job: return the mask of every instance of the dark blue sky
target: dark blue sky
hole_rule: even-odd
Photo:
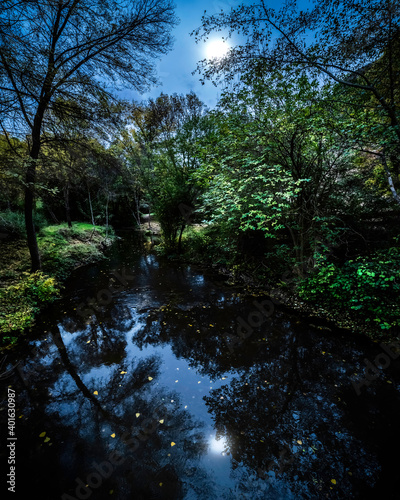
[[[169,94],[176,92],[185,94],[193,90],[207,106],[212,107],[216,104],[221,88],[217,88],[209,82],[202,86],[199,80],[199,74],[191,75],[196,68],[197,62],[205,57],[205,43],[196,44],[194,39],[189,33],[201,24],[201,17],[206,9],[208,14],[214,14],[222,10],[227,11],[244,3],[254,3],[250,0],[175,0],[177,17],[180,19],[180,23],[174,30],[175,43],[172,51],[157,63],[158,78],[162,82],[161,86],[152,88],[151,91],[141,96],[136,93],[124,93],[124,97],[140,100],[150,97],[156,97],[162,92]],[[283,4],[283,0],[270,0],[267,4],[271,7],[278,7]],[[311,5],[309,0],[303,0],[299,2],[304,9]],[[214,38],[221,38],[224,33],[216,33]],[[233,37],[231,44],[236,41]]]

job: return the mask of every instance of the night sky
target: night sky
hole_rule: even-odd
[[[197,66],[197,62],[205,57],[206,51],[206,44],[202,42],[196,44],[194,37],[190,37],[190,32],[201,25],[201,18],[205,10],[211,15],[223,10],[228,12],[232,7],[236,7],[244,3],[249,4],[252,0],[175,0],[177,16],[180,20],[180,24],[173,30],[175,41],[173,49],[157,63],[157,73],[162,85],[157,87],[153,87],[150,92],[140,95],[134,92],[124,92],[124,98],[140,100],[150,97],[157,97],[161,92],[171,94],[175,92],[185,94],[193,90],[207,106],[213,107],[216,103],[221,92],[221,87],[217,88],[210,82],[202,86],[199,80],[199,74],[191,75]],[[282,4],[284,0],[270,0],[267,5],[277,8]],[[301,4],[304,9],[311,4],[309,0],[301,0]],[[224,33],[215,33],[214,38],[221,39]],[[233,37],[229,43],[233,44],[239,42],[238,38]]]

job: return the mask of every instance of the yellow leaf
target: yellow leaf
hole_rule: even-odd
[[[163,483],[161,482],[160,481],[159,486],[162,487]]]
[[[153,377],[149,376],[148,379],[149,381],[153,380]]]
[[[114,437],[116,436],[114,432],[112,435],[111,433],[111,437],[114,438],[116,438]]]
[[[45,442],[51,441],[50,440],[50,438],[48,437],[46,437],[44,441]]]
[[[175,442],[171,442],[171,447],[175,446],[176,443]]]
[[[336,480],[335,479],[331,479],[331,483],[336,484]]]
[[[302,441],[301,440],[297,440],[297,443],[300,445],[302,445]]]
[[[159,423],[163,424],[164,423],[164,419],[160,419],[162,420],[159,420]]]
[[[46,432],[42,432],[39,436],[40,437],[44,437],[46,434]]]
[[[137,419],[140,415],[140,413],[136,413],[136,417]]]
[[[97,390],[93,392],[94,395],[98,395],[98,391]]]
[[[121,371],[120,374],[125,374],[128,372],[124,371]]]
[[[90,340],[86,342],[87,344],[91,342]]]
[[[177,380],[174,382],[177,383],[179,381]]]

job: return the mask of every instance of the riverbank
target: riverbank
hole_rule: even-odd
[[[66,224],[46,226],[38,233],[38,245],[42,260],[42,272],[30,273],[30,265],[29,252],[24,240],[2,241],[0,260],[0,330],[1,337],[0,349],[8,348],[15,344],[22,333],[32,326],[38,313],[59,297],[63,282],[73,270],[81,266],[96,262],[105,258],[105,250],[117,239],[113,231],[100,226],[94,226],[83,223],[74,223],[70,229]]]
[[[371,255],[350,260],[339,266],[323,259],[317,266],[301,277],[295,273],[294,262],[284,255],[242,255],[210,228],[197,227],[187,230],[182,238],[183,252],[178,258],[185,261],[211,267],[227,277],[227,283],[242,286],[249,295],[267,295],[283,308],[325,328],[338,328],[364,335],[375,341],[391,341],[398,338],[400,331],[400,311],[399,307],[400,295],[400,255],[398,247],[389,248],[390,260],[378,252]]]

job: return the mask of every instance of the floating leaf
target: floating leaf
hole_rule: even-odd
[[[124,371],[121,371],[120,374],[125,374],[128,372]]]
[[[90,340],[85,343],[89,344],[91,341]]]
[[[40,437],[44,437],[46,434],[46,432],[42,432],[39,436]]]
[[[163,483],[161,482],[160,481],[159,486],[162,487]]]
[[[148,375],[148,379],[149,381],[153,380],[153,377],[149,376]]]
[[[335,479],[331,479],[331,483],[335,485],[336,484],[336,480]]]
[[[300,446],[301,445],[303,444],[301,440],[297,440],[297,442]]]
[[[114,437],[116,436],[114,432],[112,435],[111,433],[111,437],[114,438],[116,438]]]
[[[44,441],[45,442],[51,441],[50,440],[50,438],[48,437],[46,437]]]
[[[163,424],[164,423],[164,419],[160,419],[162,420],[159,420],[159,423]]]
[[[176,443],[175,442],[171,442],[171,447],[175,446]]]
[[[136,417],[137,419],[140,415],[140,413],[136,413]]]
[[[97,390],[93,392],[94,395],[98,395],[98,391]]]

